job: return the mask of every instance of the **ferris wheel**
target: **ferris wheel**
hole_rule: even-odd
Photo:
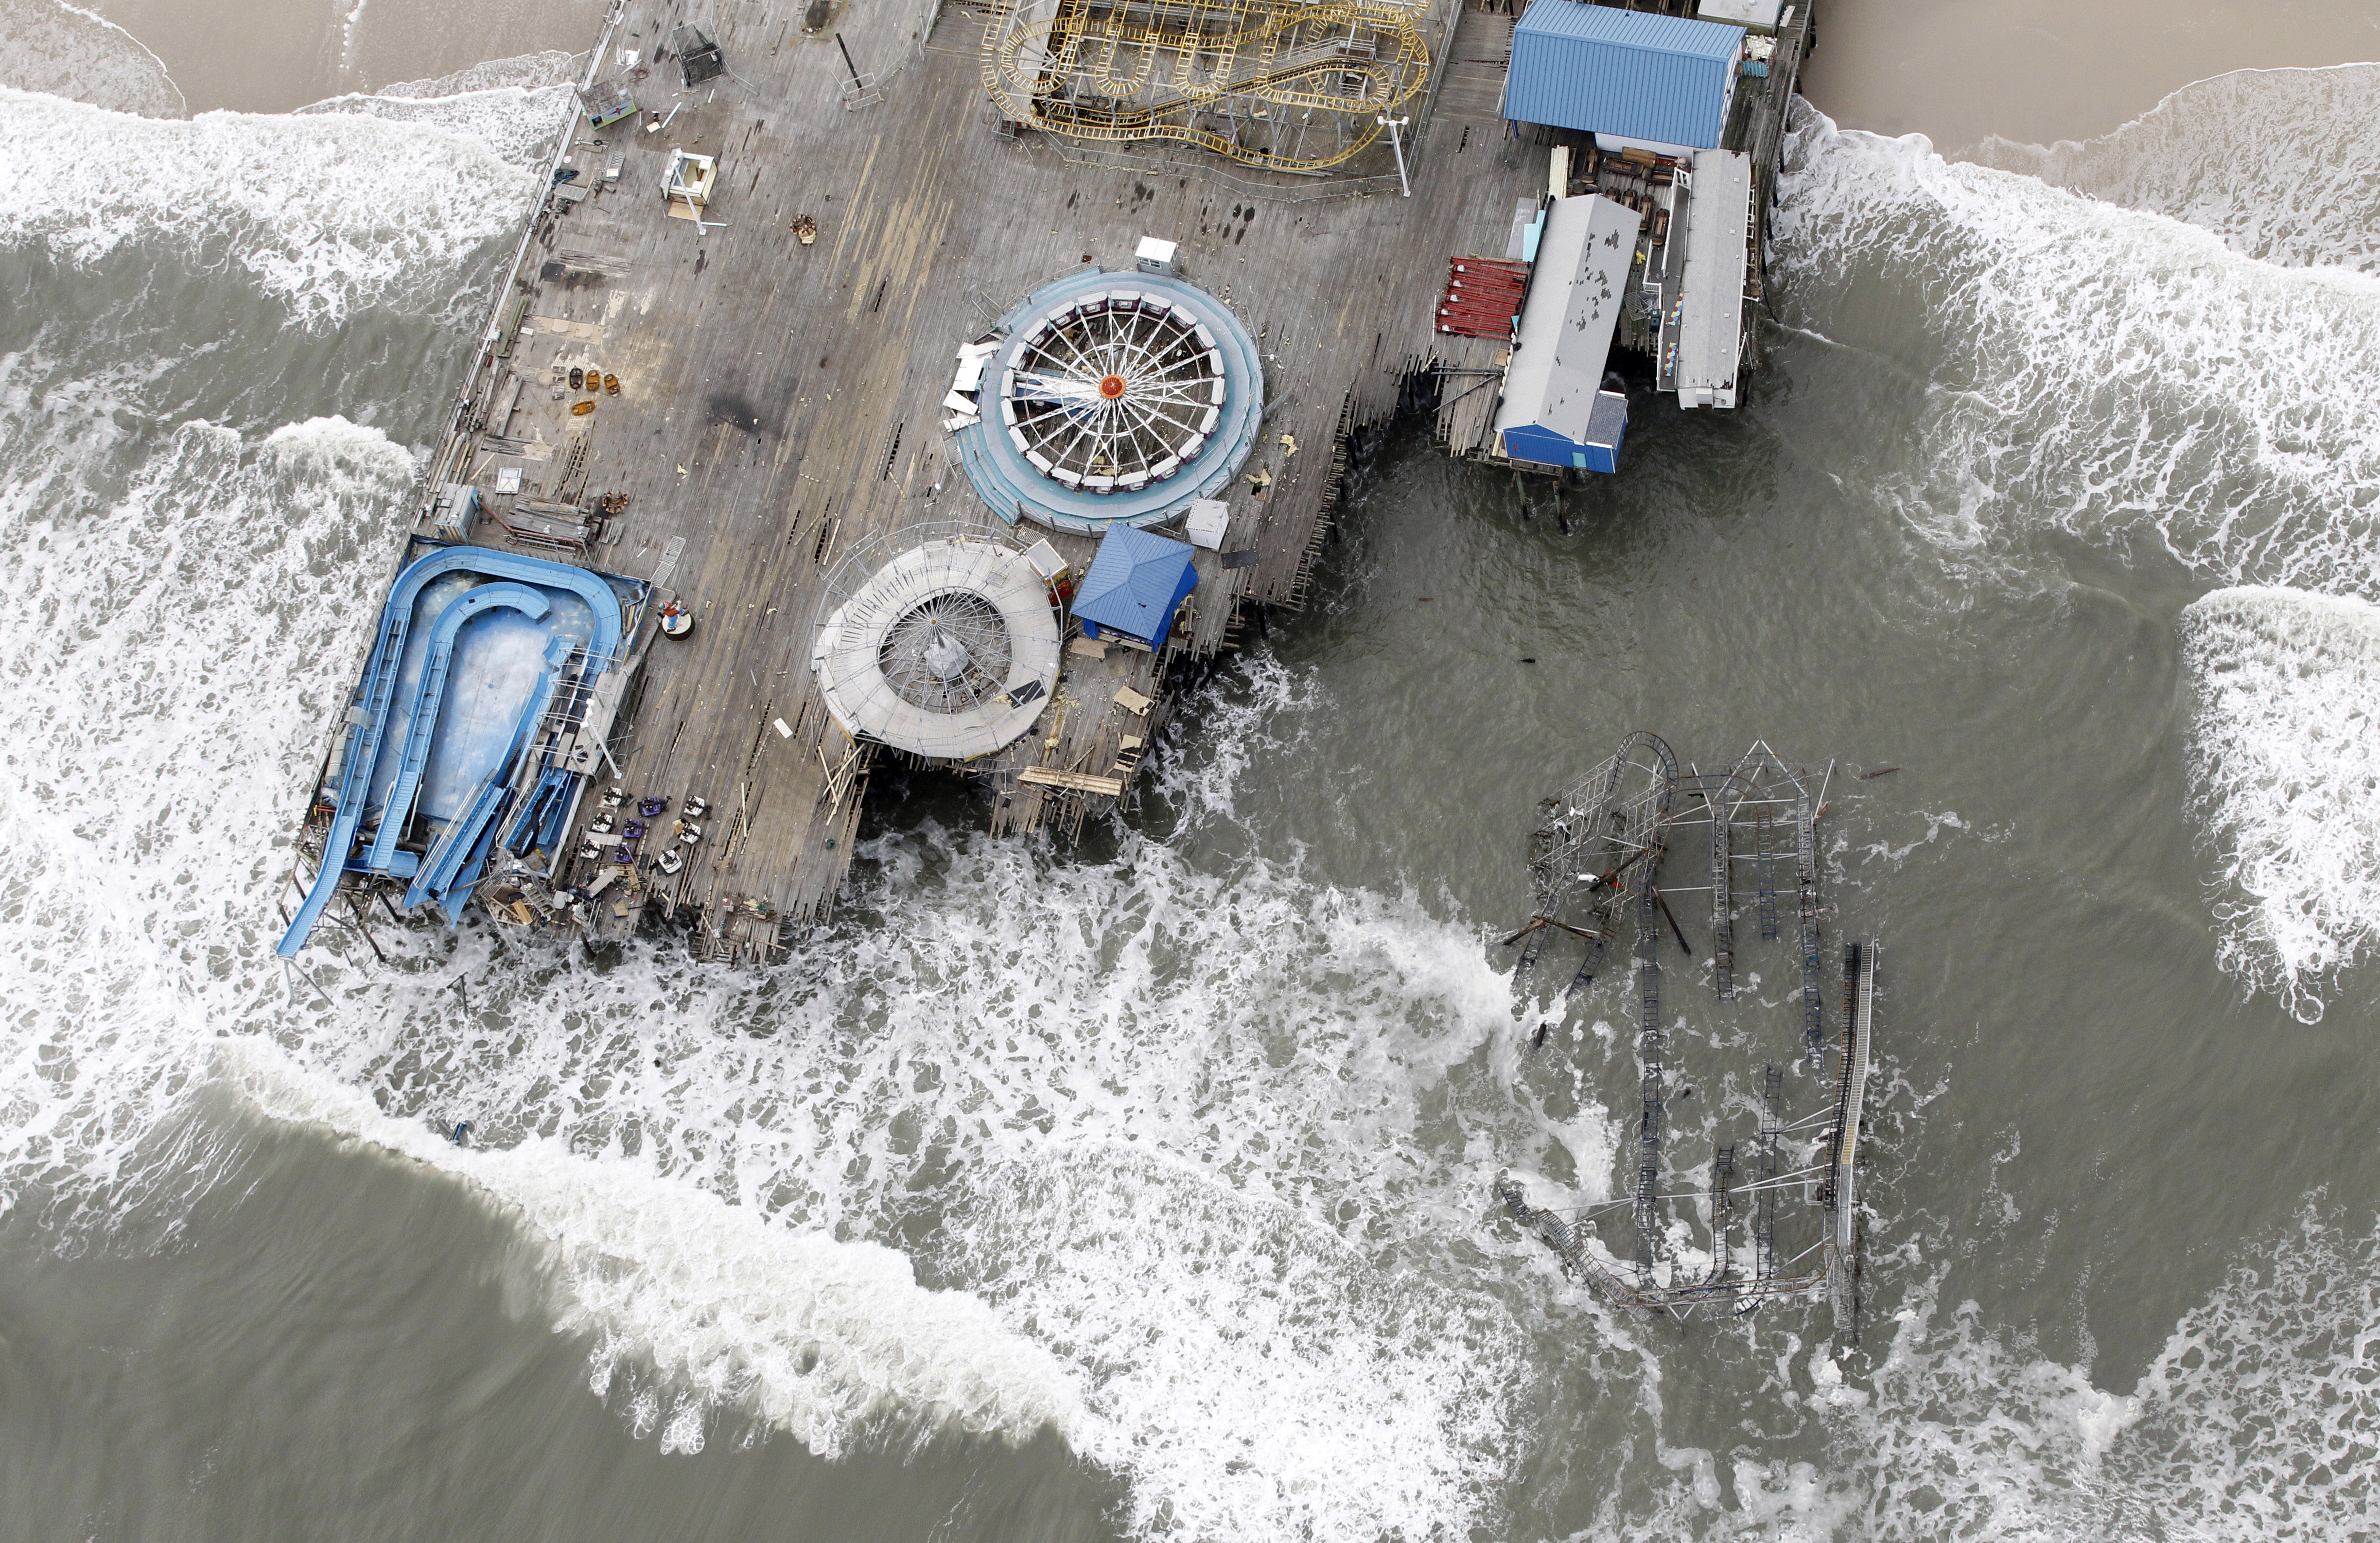
[[[1002,381],[1002,419],[1014,444],[1037,471],[1070,489],[1095,493],[1135,492],[1173,476],[1202,452],[1219,424],[1228,391],[1224,361],[1211,327],[1185,307],[1159,296],[1128,291],[1097,295],[1042,315],[1014,355]]]

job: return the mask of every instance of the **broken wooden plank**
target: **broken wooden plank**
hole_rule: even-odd
[[[1018,773],[1022,783],[1110,797],[1119,797],[1123,790],[1123,782],[1119,778],[1062,771],[1040,767],[1029,767]]]

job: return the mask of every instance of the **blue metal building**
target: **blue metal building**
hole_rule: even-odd
[[[1161,650],[1176,611],[1196,584],[1193,546],[1121,525],[1106,532],[1074,602],[1074,614],[1090,638],[1119,637]]]
[[[1609,140],[1658,149],[1707,149],[1718,146],[1725,127],[1745,30],[1742,27],[1593,4],[1584,0],[1534,0],[1515,29],[1503,111],[1507,119],[1591,132]]]

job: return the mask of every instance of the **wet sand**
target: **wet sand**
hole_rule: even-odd
[[[2380,60],[2380,12],[2365,0],[2110,0],[2082,6],[2069,0],[2010,0],[1987,12],[1960,0],[1819,0],[1819,46],[1804,70],[1803,93],[1840,125],[1891,135],[1924,133],[1946,154],[1962,152],[1988,135],[2039,144],[2095,137],[2145,113],[2167,94],[2195,81],[2238,69],[2316,67]]]
[[[377,91],[395,83],[446,75],[482,62],[552,49],[577,53],[590,45],[603,11],[602,0],[95,0],[92,8],[130,32],[164,61],[194,114],[218,108],[254,112],[284,112],[344,92]]]
[[[1805,72],[1804,92],[1840,125],[1892,135],[1925,133],[1945,152],[1959,152],[1988,135],[2043,144],[2105,134],[2184,85],[2234,69],[2322,66],[2380,59],[2380,14],[2363,0],[2116,0],[2079,6],[2063,0],[2013,0],[1994,9],[1985,26],[1973,6],[1949,0],[1821,0],[1819,45]],[[602,0],[97,0],[95,9],[136,36],[164,60],[194,113],[218,108],[275,113],[337,94],[449,74],[477,63],[553,48],[574,53],[587,46],[601,16]]]

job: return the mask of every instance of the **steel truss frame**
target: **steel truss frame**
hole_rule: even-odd
[[[1584,941],[1587,954],[1563,997],[1582,991],[1601,969],[1607,938],[1622,917],[1633,923],[1640,1108],[1634,1187],[1627,1197],[1572,1217],[1534,1206],[1509,1178],[1497,1186],[1508,1211],[1556,1251],[1567,1270],[1605,1297],[1629,1306],[1684,1314],[1720,1307],[1740,1317],[1780,1296],[1830,1295],[1840,1327],[1852,1327],[1856,1151],[1871,1044],[1877,944],[1855,942],[1844,945],[1839,1075],[1830,1078],[1821,986],[1821,914],[1815,832],[1827,787],[1758,742],[1720,772],[1680,772],[1675,755],[1658,736],[1641,731],[1562,794],[1544,801],[1525,851],[1536,912],[1506,943],[1522,948],[1515,979],[1526,978],[1553,933],[1568,933]],[[1810,1087],[1830,1096],[1816,1111],[1788,1119],[1783,1068],[1766,1065],[1753,1147],[1756,1167],[1749,1184],[1738,1182],[1734,1142],[1714,1148],[1707,1186],[1665,1192],[1663,1153],[1670,1049],[1660,998],[1662,923],[1692,952],[1659,884],[1665,862],[1695,826],[1706,833],[1714,988],[1722,1001],[1734,999],[1741,871],[1750,867],[1763,941],[1786,942],[1775,904],[1779,867],[1791,862],[1798,923],[1789,944],[1796,964],[1800,1062]],[[1777,1245],[1778,1197],[1798,1183],[1821,1225],[1817,1239],[1789,1258]],[[1707,1237],[1709,1266],[1688,1277],[1679,1267],[1668,1237],[1684,1201],[1708,1200],[1707,1219],[1682,1212]],[[1802,1131],[1821,1136],[1816,1163],[1791,1172],[1780,1170],[1786,1136]],[[1603,1217],[1631,1213],[1631,1258],[1602,1245]],[[1750,1246],[1736,1247],[1739,1226]]]

